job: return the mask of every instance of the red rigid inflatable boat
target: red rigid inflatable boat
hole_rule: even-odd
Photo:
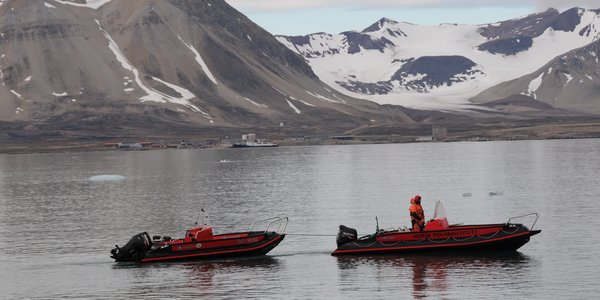
[[[538,234],[542,230],[532,230],[520,223],[510,223],[515,219],[531,216],[536,216],[531,228],[533,228],[538,218],[538,214],[534,213],[511,218],[505,223],[477,225],[449,225],[440,201],[436,204],[435,217],[426,224],[424,231],[398,230],[391,230],[387,231],[378,229],[376,233],[358,238],[356,231],[341,224],[337,239],[338,248],[331,254],[335,256],[340,255],[390,253],[417,253],[431,251],[512,251],[516,250],[528,242],[531,236]]]
[[[269,252],[283,240],[288,221],[288,217],[277,217],[254,222],[249,231],[214,235],[211,226],[199,226],[186,231],[185,237],[178,239],[172,239],[167,236],[155,236],[152,240],[149,234],[145,232],[133,236],[127,244],[122,247],[117,246],[111,250],[111,257],[118,262],[139,262],[143,263],[169,261],[205,259],[219,257],[233,257],[263,255]],[[265,224],[266,229],[262,231],[253,230],[259,224]]]

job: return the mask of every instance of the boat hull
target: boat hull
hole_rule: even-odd
[[[537,230],[532,231],[521,224],[493,224],[488,225],[454,226],[444,230],[417,232],[405,232],[399,231],[382,233],[365,237],[339,245],[332,255],[388,254],[402,253],[418,253],[439,251],[448,252],[510,251],[517,250],[529,241],[531,236],[541,232]]]
[[[268,253],[274,248],[284,239],[285,235],[272,232],[265,233],[236,233],[218,236],[214,236],[212,239],[187,241],[181,240],[171,241],[167,243],[163,242],[155,242],[148,250],[131,255],[124,256],[112,255],[117,262],[135,262],[146,263],[172,261],[183,261],[208,259],[226,257],[242,257],[263,255]]]
[[[228,257],[241,257],[263,255],[268,253],[280,243],[286,236],[272,233],[262,235],[252,236],[224,241],[229,243],[222,246],[203,248],[203,246],[214,241],[200,241],[178,245],[174,245],[169,248],[151,250],[146,253],[145,257],[141,259],[141,263],[168,261],[195,260]],[[176,251],[177,247],[191,250]],[[263,238],[254,242],[251,239],[253,238]]]
[[[231,148],[251,148],[270,147],[276,147],[280,146],[278,144],[268,143],[257,143],[251,144],[239,143],[236,143],[232,144]]]

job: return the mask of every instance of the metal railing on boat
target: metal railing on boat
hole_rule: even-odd
[[[288,217],[271,217],[273,218],[269,218],[253,222],[250,228],[249,232],[252,232],[256,226],[261,224],[265,224],[265,228],[264,233],[267,233],[272,226],[277,228],[277,229],[273,231],[279,234],[284,234],[287,227],[289,221]]]
[[[530,213],[528,214],[527,214],[519,216],[509,218],[507,222],[506,221],[506,225],[509,225],[511,220],[516,219],[518,219],[526,217],[535,215],[535,219],[532,225],[529,229],[529,230],[533,230],[533,228],[537,222],[539,217],[539,214],[537,213]]]

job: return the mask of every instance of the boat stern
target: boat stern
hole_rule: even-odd
[[[111,255],[111,258],[115,259],[116,262],[129,262],[140,261],[144,257],[146,252],[151,249],[152,245],[152,240],[147,232],[143,232],[133,236],[122,248],[115,244],[115,248],[110,251]]]

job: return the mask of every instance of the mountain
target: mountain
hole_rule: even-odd
[[[600,40],[581,48],[571,51],[552,60],[541,68],[531,73],[516,79],[501,83],[480,93],[472,99],[473,102],[486,103],[492,100],[523,95],[547,104],[553,107],[588,113],[600,114],[600,75],[599,70]]]
[[[338,34],[318,33],[302,36],[278,36],[278,40],[294,51],[304,56],[320,79],[340,92],[350,96],[365,98],[381,104],[394,104],[423,109],[464,109],[469,107],[468,100],[481,92],[502,82],[525,76],[539,69],[555,58],[575,49],[585,46],[597,40],[600,29],[600,10],[574,8],[561,12],[555,9],[493,24],[475,25],[442,24],[438,26],[429,26],[398,22],[384,18],[360,32],[350,31]]]
[[[43,1],[8,0],[0,2],[0,126],[7,128],[20,128],[23,135],[39,133],[60,135],[70,134],[105,136],[120,134],[150,135],[159,133],[184,135],[190,132],[239,132],[248,129],[276,130],[284,132],[328,130],[338,132],[370,124],[414,122],[398,108],[384,108],[374,103],[349,97],[331,89],[318,78],[304,59],[281,44],[271,35],[222,0],[133,0],[121,1],[99,0],[47,0]]]

